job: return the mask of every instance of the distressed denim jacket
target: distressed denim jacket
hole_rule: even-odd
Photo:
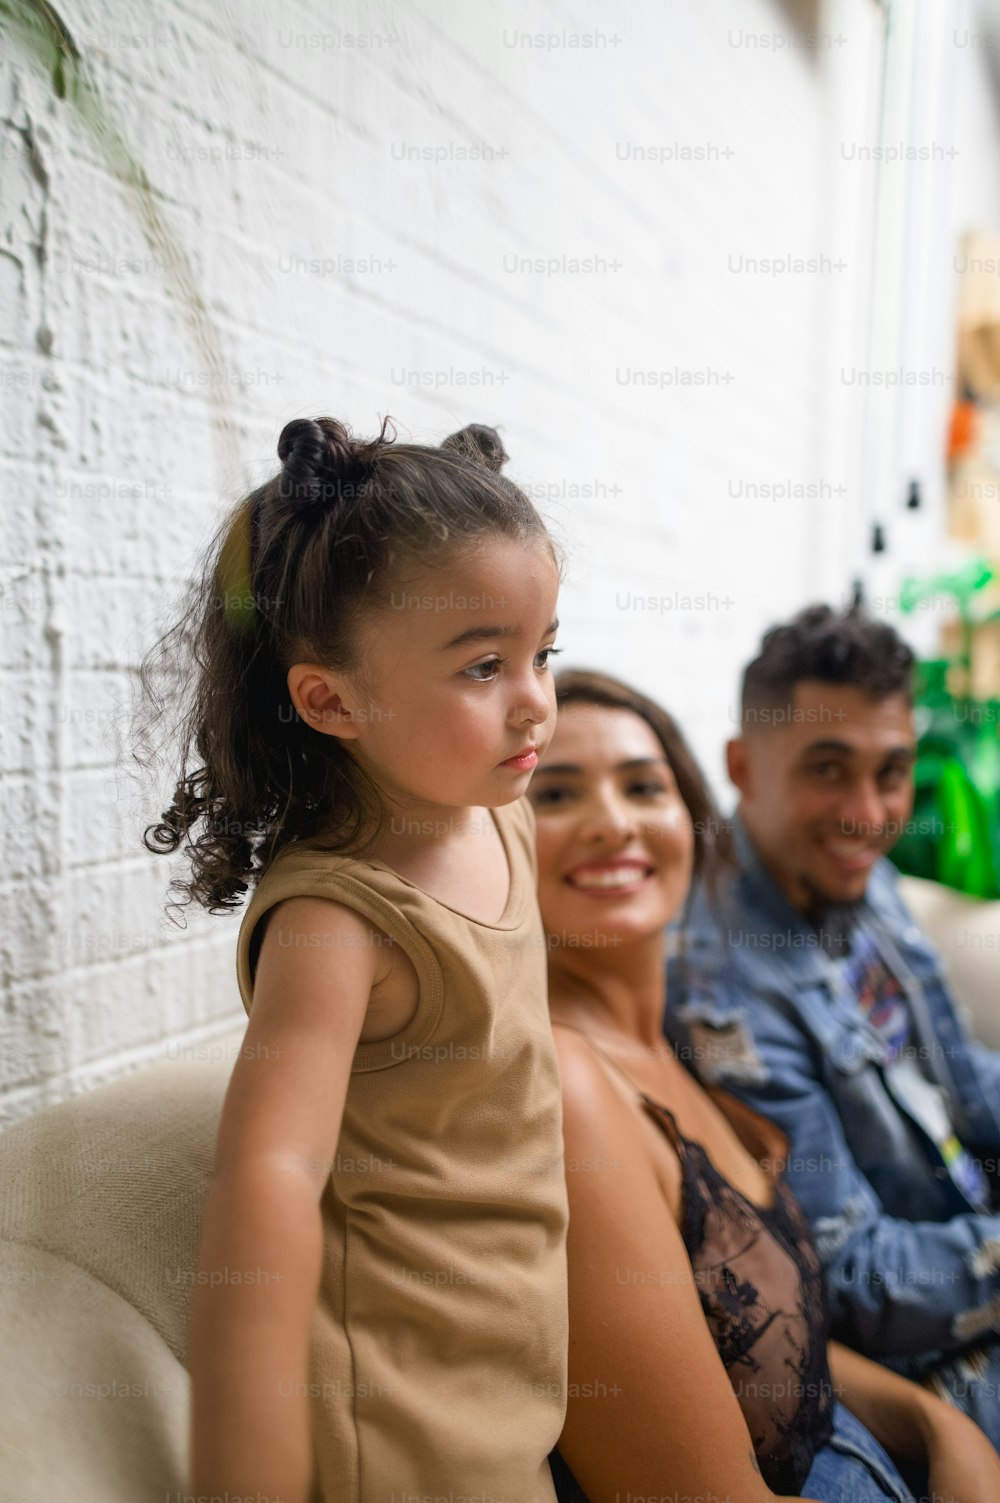
[[[823,949],[813,927],[790,905],[764,868],[738,815],[733,829],[740,874],[715,901],[698,885],[682,918],[669,932],[668,993],[665,1032],[680,1056],[705,1083],[718,1083],[779,1124],[790,1139],[787,1178],[812,1224],[827,1277],[833,1332],[861,1350],[912,1373],[1000,1329],[1000,1215],[978,1214],[951,1178],[935,1144],[897,1102],[885,1080],[886,1046]],[[995,1177],[1000,1141],[1000,1056],[969,1040],[943,978],[941,961],[898,896],[896,869],[884,858],[873,868],[864,902],[882,953],[906,994],[918,1058],[946,1094],[957,1136]]]

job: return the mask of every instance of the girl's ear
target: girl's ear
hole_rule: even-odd
[[[295,710],[304,722],[322,734],[333,735],[349,740],[358,737],[358,718],[349,707],[351,700],[342,676],[318,664],[303,663],[292,666],[287,675],[288,690]]]

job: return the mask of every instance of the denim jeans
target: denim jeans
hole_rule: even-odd
[[[914,1503],[913,1496],[893,1462],[879,1443],[854,1415],[838,1402],[834,1412],[834,1431],[828,1444],[817,1454],[801,1491],[802,1497],[826,1503]]]

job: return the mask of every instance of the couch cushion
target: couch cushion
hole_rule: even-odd
[[[182,1364],[186,1355],[188,1309],[195,1273],[201,1217],[211,1178],[219,1116],[243,1030],[212,1041],[208,1059],[184,1057],[153,1066],[36,1114],[0,1135],[0,1179],[6,1189],[0,1205],[0,1240],[35,1248],[75,1265],[138,1311]]]
[[[940,952],[953,996],[966,1015],[973,1035],[993,1049],[1000,1049],[1000,901],[982,901],[927,879],[904,877],[900,884],[901,895],[921,928]]]
[[[189,1380],[186,1372],[145,1318],[98,1279],[71,1263],[38,1248],[0,1242],[0,1319],[7,1361],[0,1363],[0,1402],[4,1443],[0,1450],[0,1497],[22,1503],[155,1503],[187,1494]]]

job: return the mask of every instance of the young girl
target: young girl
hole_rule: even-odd
[[[170,667],[185,648],[192,698],[182,725],[183,765],[172,805],[145,836],[151,850],[187,850],[193,873],[180,891],[218,913],[255,887],[239,931],[237,973],[249,1024],[223,1107],[191,1311],[191,1480],[194,1493],[304,1503],[399,1503],[428,1496],[552,1503],[547,1456],[562,1428],[566,1388],[565,1196],[559,1082],[546,1005],[545,941],[537,909],[533,811],[521,795],[555,725],[550,669],[560,564],[557,548],[527,497],[499,473],[506,456],[493,430],[471,426],[435,448],[353,438],[339,421],[292,421],[279,438],[280,475],[244,500],[213,546],[197,599],[161,646]],[[143,681],[160,709],[149,663]]]

